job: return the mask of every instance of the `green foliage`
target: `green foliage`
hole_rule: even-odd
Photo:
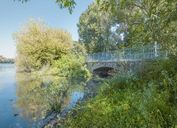
[[[112,34],[111,27],[115,25],[116,21],[115,20],[109,13],[103,12],[100,11],[96,2],[93,2],[88,8],[80,17],[80,19],[78,25],[79,31],[78,29],[79,35],[79,40],[85,45],[87,50],[89,53],[96,52],[106,51],[117,48],[116,47],[116,41],[112,38],[111,37]]]
[[[73,9],[75,6],[76,4],[74,0],[55,0],[57,4],[59,5],[60,8],[67,8],[71,14],[72,13]],[[23,3],[25,2],[28,2],[29,0],[16,0],[16,1],[19,1]],[[15,0],[14,0],[15,1]]]
[[[159,127],[165,128],[170,127],[175,127],[177,124],[177,111],[176,107],[177,103],[176,96],[177,98],[177,82],[176,65],[177,59],[172,58],[168,60],[154,63],[152,66],[148,65],[150,68],[143,73],[137,76],[125,77],[119,75],[105,82],[98,96],[79,106],[68,118],[66,123],[66,127],[76,128],[80,127],[85,128],[91,127],[98,128],[104,128],[127,127],[125,128],[134,127],[141,127],[145,128],[152,127],[154,128]],[[160,66],[159,70],[156,66]]]
[[[19,107],[28,111],[23,114],[36,119],[43,117],[50,111],[55,111],[60,112],[63,105],[63,101],[67,94],[68,89],[74,84],[80,84],[79,82],[84,82],[90,77],[90,73],[87,69],[85,64],[85,60],[86,50],[81,44],[77,42],[73,43],[70,34],[62,30],[50,28],[45,25],[38,22],[33,21],[28,23],[26,27],[19,32],[15,34],[15,38],[17,42],[17,68],[22,72],[17,75],[18,89],[17,95],[20,97],[17,102]],[[78,81],[74,83],[73,80]]]
[[[54,65],[54,69],[53,70],[57,72],[57,73],[63,77],[77,78],[81,77],[86,79],[87,77],[88,79],[89,73],[86,67],[82,64],[85,62],[85,57],[83,56],[78,56],[71,53],[71,54],[63,56],[62,57],[60,60],[55,61]]]
[[[177,19],[177,11],[176,7],[177,3],[176,0],[140,0],[142,1],[136,0],[109,0],[111,1],[103,0],[98,0],[101,10],[104,10],[115,16],[120,21],[128,25],[127,34],[127,40],[130,46],[131,45],[141,43],[145,44],[147,43],[154,42],[156,41],[162,45],[164,49],[168,49],[172,54],[176,53],[176,41],[177,33],[176,29]]]
[[[80,41],[85,44],[86,48],[87,48],[88,52],[97,52],[115,49],[118,41],[119,45],[121,40],[117,39],[116,38],[117,42],[111,37],[119,37],[119,35],[124,33],[124,40],[129,46],[135,45],[144,44],[143,45],[148,43],[157,42],[161,44],[162,48],[168,50],[170,53],[175,54],[177,53],[176,44],[177,30],[176,32],[177,19],[176,0],[160,0],[156,1],[152,0],[144,0],[140,1],[136,0],[109,0],[111,1],[103,0],[95,0],[98,1],[90,5],[88,9],[81,15],[80,20],[78,25],[79,29]],[[121,31],[119,27],[114,33],[116,36],[112,36],[111,30],[110,28],[118,24],[123,25],[123,29]]]
[[[70,34],[64,31],[63,30],[50,28],[43,24],[39,22],[34,21],[30,21],[21,31],[16,33],[15,35],[15,39],[17,43],[17,65],[20,70],[24,70],[29,71],[38,70],[45,66],[51,66],[55,60],[56,60],[60,59],[62,55],[66,55],[72,48],[72,40]]]

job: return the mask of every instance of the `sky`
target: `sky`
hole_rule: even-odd
[[[79,20],[80,15],[87,9],[89,4],[91,4],[93,0],[76,0],[77,5],[76,6],[72,14],[69,14],[69,11],[66,9],[60,9],[58,5],[55,2],[55,0],[29,0],[29,2],[23,4],[19,2],[16,0],[14,3],[14,0],[0,0],[0,55],[2,55],[6,57],[14,58],[16,55],[16,47],[15,42],[13,39],[13,34],[21,29],[21,27],[31,19],[34,19],[41,20],[51,27],[61,28],[71,33],[73,40],[78,40],[77,24]]]

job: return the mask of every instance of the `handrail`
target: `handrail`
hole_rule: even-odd
[[[88,55],[86,61],[89,62],[101,62],[106,61],[106,62],[126,60],[134,60],[132,61],[143,60],[150,59],[163,58],[167,57],[167,52],[163,51],[160,50],[160,44],[159,46],[156,42],[154,45],[146,45],[140,48],[127,48],[122,50],[116,51],[101,52]]]

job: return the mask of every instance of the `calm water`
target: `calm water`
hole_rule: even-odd
[[[16,106],[16,102],[17,98],[16,93],[16,87],[15,70],[15,66],[11,64],[0,64],[0,128],[28,128],[30,123],[19,115],[18,115],[20,111]]]
[[[48,107],[48,101],[46,97],[42,95],[43,93],[41,90],[45,87],[39,88],[41,85],[45,85],[51,82],[51,79],[47,78],[39,79],[35,79],[29,80],[30,76],[22,75],[17,75],[15,69],[15,65],[11,64],[0,64],[0,128],[28,128],[35,127],[34,125],[36,121],[40,120],[41,118],[45,116],[45,112],[47,111]],[[80,98],[82,98],[84,94],[83,91],[83,86],[78,86],[72,85],[70,89],[68,91],[68,95],[65,100],[65,105],[62,105],[68,108],[72,108]],[[38,87],[38,89],[34,88]]]

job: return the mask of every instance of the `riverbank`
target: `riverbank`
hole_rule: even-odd
[[[163,128],[176,127],[177,125],[177,111],[176,107],[177,103],[177,92],[176,88],[177,82],[177,76],[176,72],[177,70],[176,66],[177,60],[173,58],[169,58],[168,60],[162,60],[151,63],[151,65],[146,65],[143,72],[139,73],[136,75],[126,74],[128,75],[117,74],[111,79],[102,83],[100,91],[97,96],[87,101],[83,104],[78,107],[74,110],[74,116],[72,113],[65,121],[65,127],[68,128],[93,128],[91,127],[100,128],[109,128],[126,127],[124,128],[133,127],[150,127],[154,128],[159,127]]]
[[[93,78],[89,80],[86,84],[84,88],[84,96],[82,98],[78,99],[77,103],[72,107],[74,108],[68,108],[70,109],[66,108],[64,109],[60,112],[59,113],[54,111],[50,113],[43,119],[37,123],[37,127],[42,128],[50,127],[54,128],[52,127],[57,127],[62,126],[64,122],[68,115],[69,114],[74,114],[74,111],[72,111],[76,108],[75,107],[82,103],[87,101],[89,99],[94,97],[98,94],[98,90],[99,90],[101,84],[104,80],[100,78],[96,77],[97,78]]]

